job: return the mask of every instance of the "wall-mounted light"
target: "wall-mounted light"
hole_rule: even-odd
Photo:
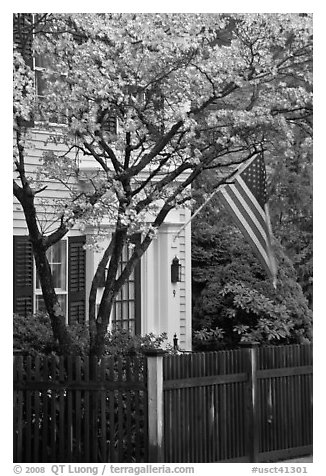
[[[173,283],[180,282],[181,280],[181,264],[179,263],[179,259],[175,256],[173,260],[172,259],[171,270],[171,282]]]

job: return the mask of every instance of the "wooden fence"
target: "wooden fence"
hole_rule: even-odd
[[[98,362],[78,357],[58,358],[53,356],[48,358],[14,357],[14,462],[227,462],[270,461],[312,453],[312,345],[293,345],[276,347],[249,347],[230,351],[171,355],[153,352],[143,359],[107,357]]]
[[[14,462],[139,462],[147,460],[147,419],[146,368],[142,359],[105,357],[99,362],[87,358],[73,357],[60,358],[54,357],[35,358],[16,356],[14,360]]]
[[[245,363],[242,350],[235,351],[188,354],[177,356],[167,356],[164,360],[164,401],[165,417],[164,426],[165,432],[164,459],[168,462],[213,462],[247,455],[244,445],[246,432],[243,407],[245,400],[245,385],[247,378]]]
[[[257,411],[259,444],[258,449],[260,462],[283,457],[287,458],[303,454],[311,454],[313,438],[313,418],[312,345],[291,345],[276,347],[263,347],[257,349]]]
[[[255,346],[229,351],[189,354],[177,356],[166,356],[164,360],[164,462],[228,462],[269,461],[312,453],[312,345],[292,345],[285,346],[255,348]]]

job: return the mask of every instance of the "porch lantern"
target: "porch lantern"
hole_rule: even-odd
[[[171,282],[173,283],[180,282],[181,280],[181,263],[180,265],[179,260],[176,255],[172,261],[171,268]]]

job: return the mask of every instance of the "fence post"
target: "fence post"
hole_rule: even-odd
[[[180,350],[179,349],[178,342],[178,338],[176,333],[174,334],[173,343],[173,349],[176,351]]]
[[[147,351],[146,350],[147,362],[147,384],[148,406],[148,452],[149,462],[164,462],[163,435],[163,410],[163,356],[166,352],[161,349],[152,349]]]
[[[246,414],[246,421],[248,438],[247,439],[247,450],[250,462],[258,462],[259,444],[259,430],[257,398],[257,348],[260,343],[254,342],[244,342],[239,344],[245,350],[247,373],[248,371],[248,378],[246,388],[245,408]]]

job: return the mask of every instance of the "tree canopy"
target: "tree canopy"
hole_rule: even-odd
[[[65,235],[73,226],[100,225],[105,217],[112,229],[112,240],[94,277],[90,301],[91,347],[95,353],[100,354],[113,300],[139,259],[146,250],[169,212],[177,206],[192,206],[193,198],[190,185],[205,170],[213,170],[216,178],[215,186],[225,181],[236,166],[258,151],[264,150],[273,157],[275,141],[290,157],[293,153],[296,127],[304,129],[306,134],[311,133],[311,86],[312,18],[305,14],[108,14],[47,14],[33,15],[33,19],[15,23],[14,76],[14,125],[16,144],[14,155],[15,171],[14,194],[23,206],[35,257],[41,252],[43,261],[46,249]],[[52,137],[66,145],[66,153],[45,153],[39,183],[30,182],[25,170],[26,152],[29,146],[29,129],[36,119],[53,131]],[[56,203],[58,220],[56,228],[50,232],[43,231],[37,221],[35,204],[41,195],[47,179],[52,176],[59,177],[69,190],[70,200]],[[143,234],[122,273],[118,276],[118,261],[123,247],[137,230]],[[95,311],[95,296],[100,270],[109,265],[104,292],[97,315]],[[61,314],[52,293],[45,301],[50,317]],[[85,176],[80,165],[80,160],[87,160],[94,165],[94,172]],[[40,277],[44,296],[49,282]],[[35,77],[38,88],[42,88],[35,100]],[[34,55],[34,74],[31,67],[30,52]],[[84,180],[89,186],[82,191],[79,184]],[[54,121],[63,125],[59,131]],[[71,185],[72,176],[77,185]]]

